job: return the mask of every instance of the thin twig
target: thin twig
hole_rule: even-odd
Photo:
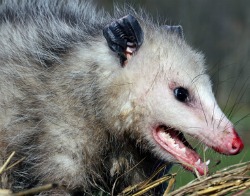
[[[10,156],[8,158],[0,169],[0,174],[2,174],[2,173],[5,169],[15,154],[15,152],[12,152]]]
[[[39,193],[43,191],[47,191],[57,187],[59,186],[56,184],[48,184],[46,185],[42,185],[44,186],[37,187],[27,190],[16,193],[11,194],[10,196],[24,196],[33,195]]]

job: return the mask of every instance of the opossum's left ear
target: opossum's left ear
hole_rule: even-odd
[[[183,29],[181,25],[173,26],[165,25],[161,27],[164,28],[164,29],[173,33],[174,33],[178,34],[181,38],[185,38],[184,37]]]
[[[108,45],[112,51],[116,52],[120,58],[120,59],[122,66],[124,66],[129,58],[133,55],[135,51],[139,49],[143,42],[144,36],[143,30],[142,29],[136,18],[131,15],[127,15],[107,25],[103,30],[103,34],[107,41]]]

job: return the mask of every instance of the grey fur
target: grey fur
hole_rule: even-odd
[[[77,0],[72,1],[48,0],[7,0],[2,2],[0,9],[0,151],[1,163],[5,160],[12,151],[16,151],[15,160],[26,157],[22,163],[7,173],[9,183],[7,187],[16,191],[52,182],[65,186],[67,192],[53,191],[45,194],[55,195],[81,193],[91,193],[97,190],[104,190],[111,193],[113,185],[116,194],[127,186],[146,179],[162,161],[172,160],[171,156],[166,155],[149,139],[150,135],[145,128],[147,124],[157,117],[162,116],[157,113],[152,117],[152,108],[141,107],[138,101],[137,92],[144,91],[140,95],[143,100],[157,84],[156,78],[163,78],[168,82],[175,73],[186,74],[192,79],[199,75],[199,85],[210,93],[211,87],[208,77],[204,73],[203,57],[186,45],[184,40],[173,34],[166,32],[148,19],[142,13],[138,14],[131,9],[117,10],[114,18],[102,11],[97,11],[91,4]],[[120,66],[119,58],[109,48],[102,34],[103,27],[114,20],[129,13],[137,18],[145,33],[145,43],[124,68]],[[170,126],[182,127],[181,122],[169,119]],[[193,95],[194,103],[198,103]],[[178,83],[186,84],[185,80]],[[170,105],[165,109],[170,110]],[[182,78],[182,75],[175,76]]]
[[[120,169],[121,174],[141,160],[141,156],[137,159],[128,152],[121,152],[127,141],[121,143],[109,131],[102,121],[103,116],[98,111],[100,102],[107,102],[107,95],[102,95],[101,89],[107,79],[100,75],[103,68],[94,60],[83,62],[83,70],[71,70],[71,64],[67,59],[75,59],[74,54],[77,47],[87,48],[102,36],[103,27],[112,20],[107,13],[97,12],[93,6],[88,3],[79,1],[41,1],[37,0],[17,1],[7,0],[2,3],[0,17],[1,22],[0,41],[1,47],[0,51],[1,109],[1,141],[4,146],[1,150],[4,159],[14,150],[18,156],[16,158],[26,157],[25,161],[17,168],[11,172],[9,179],[12,183],[11,188],[15,191],[45,183],[54,182],[67,186],[70,191],[81,189],[88,192],[101,188],[111,193],[111,186],[118,175],[114,169],[110,177],[110,168],[114,165]],[[68,171],[49,160],[51,156],[61,153],[69,155],[75,163],[75,167],[72,172]],[[134,181],[138,181],[139,176],[144,176],[143,172],[139,174],[128,175],[122,185],[124,187]],[[53,125],[55,130],[60,126],[60,131],[47,135]],[[57,138],[62,134],[62,138]]]

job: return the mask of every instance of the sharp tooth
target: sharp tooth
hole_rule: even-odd
[[[174,148],[179,148],[179,144],[173,144]]]
[[[199,165],[201,161],[200,158],[196,163],[195,161],[195,165]]]
[[[207,152],[205,151],[209,148],[206,146],[205,146],[204,151]]]
[[[171,136],[167,133],[164,132],[164,135],[167,139],[172,140],[173,140]]]
[[[172,139],[168,133],[162,132],[161,135],[168,140],[172,140]]]
[[[206,163],[207,167],[209,165],[210,161],[211,160],[207,160]]]
[[[186,153],[186,148],[182,148],[180,149],[182,153]]]
[[[175,140],[170,136],[171,135],[165,132],[161,132],[160,135],[166,139],[170,145],[175,145]]]

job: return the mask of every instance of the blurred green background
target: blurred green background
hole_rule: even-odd
[[[208,65],[208,70],[214,85],[214,91],[220,106],[229,117],[236,125],[236,128],[243,139],[245,144],[245,149],[240,155],[229,157],[217,154],[209,150],[206,153],[206,159],[211,159],[210,170],[211,173],[225,166],[243,161],[250,160],[250,68],[250,1],[246,0],[161,0],[132,0],[128,1],[114,0],[95,0],[97,6],[112,12],[114,4],[121,4],[128,3],[134,6],[135,8],[142,7],[150,13],[154,18],[158,18],[162,24],[170,24],[172,25],[181,24],[184,30],[185,38],[190,45],[204,53],[206,57],[206,61]],[[177,186],[187,183],[193,176],[179,167],[174,167],[173,171],[178,171]]]

